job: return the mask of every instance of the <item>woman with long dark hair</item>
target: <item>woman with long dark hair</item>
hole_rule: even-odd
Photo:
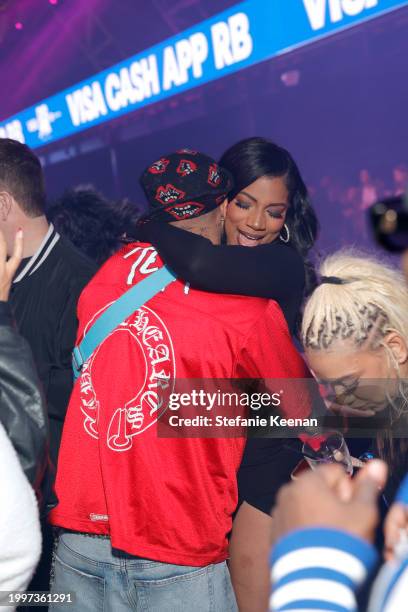
[[[151,243],[155,246],[166,263],[179,277],[190,283],[192,287],[206,291],[262,297],[276,300],[281,307],[291,331],[295,331],[303,295],[312,288],[314,275],[307,258],[316,238],[318,227],[317,219],[309,200],[306,186],[290,153],[283,148],[263,138],[249,138],[234,145],[224,153],[219,164],[229,170],[234,180],[234,187],[224,204],[224,223],[222,245],[214,245],[204,238],[166,223],[148,222],[142,228],[139,238]],[[268,554],[271,523],[270,513],[277,491],[288,479],[299,458],[299,447],[297,454],[293,449],[297,441],[270,439],[248,439],[238,478],[240,505],[235,519],[230,545],[230,569],[240,611],[255,612],[266,609],[269,590]]]
[[[314,244],[318,228],[317,219],[309,200],[307,189],[294,160],[287,150],[263,138],[256,137],[240,141],[227,150],[220,159],[220,165],[228,169],[234,178],[235,183],[233,191],[229,195],[229,202],[233,201],[237,195],[260,179],[282,178],[288,191],[288,207],[285,213],[281,218],[286,226],[286,236],[283,240],[290,243],[305,258]],[[279,225],[282,232],[282,224]]]

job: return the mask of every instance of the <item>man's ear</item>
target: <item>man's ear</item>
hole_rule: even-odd
[[[0,194],[0,219],[2,222],[6,222],[9,215],[12,207],[12,203],[13,199],[11,195],[6,191],[1,191]]]
[[[408,348],[406,343],[404,339],[396,332],[390,332],[384,337],[384,342],[389,349],[392,353],[394,357],[397,364],[402,365],[408,361]]]

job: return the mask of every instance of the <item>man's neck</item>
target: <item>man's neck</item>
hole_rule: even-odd
[[[42,216],[30,219],[29,219],[22,225],[24,246],[23,249],[23,258],[30,257],[35,254],[43,241],[49,229],[49,224],[45,216],[43,214]]]
[[[220,244],[223,226],[219,210],[215,208],[215,210],[196,218],[184,220],[176,222],[170,222],[171,225],[201,236],[207,239],[216,245]]]

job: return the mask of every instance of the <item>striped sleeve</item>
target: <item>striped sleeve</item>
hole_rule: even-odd
[[[273,550],[271,558],[272,567],[271,572],[272,590],[270,605],[270,612],[297,611],[307,612],[316,611],[339,612],[355,612],[357,608],[355,593],[358,586],[364,582],[368,574],[377,562],[377,554],[372,546],[361,539],[341,531],[322,528],[312,528],[292,532],[279,540]]]

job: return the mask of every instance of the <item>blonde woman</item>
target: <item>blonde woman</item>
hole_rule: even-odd
[[[308,363],[318,380],[327,385],[336,409],[347,416],[367,416],[367,430],[373,429],[374,415],[383,425],[376,435],[374,453],[385,459],[390,469],[388,492],[391,498],[408,467],[407,449],[408,408],[408,289],[404,277],[397,269],[366,254],[351,250],[343,250],[326,258],[320,266],[321,283],[306,302],[302,324],[302,339]]]

